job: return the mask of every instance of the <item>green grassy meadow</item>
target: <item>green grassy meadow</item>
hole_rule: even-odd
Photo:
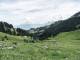
[[[75,30],[77,31],[66,32],[58,34],[57,36],[53,38],[54,37],[49,37],[48,40],[39,41],[34,43],[32,42],[27,42],[32,39],[29,37],[14,36],[3,33],[0,32],[0,60],[80,60],[80,30]]]

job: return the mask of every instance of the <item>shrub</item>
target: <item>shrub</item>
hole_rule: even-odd
[[[2,42],[3,41],[6,39],[2,38]]]
[[[8,36],[6,34],[3,38],[7,40],[8,40]]]
[[[13,42],[14,45],[17,45],[17,42]]]
[[[24,42],[28,43],[29,41],[26,39],[24,39]]]
[[[24,42],[29,43],[35,43],[37,41],[30,39],[24,39]]]

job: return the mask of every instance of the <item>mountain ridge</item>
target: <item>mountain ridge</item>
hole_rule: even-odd
[[[37,39],[42,40],[47,38],[51,36],[53,36],[53,37],[60,33],[61,32],[63,32],[72,31],[80,28],[80,15],[79,17],[80,13],[80,12],[79,12],[75,14],[69,18],[65,20],[60,20],[48,25],[43,26],[35,28],[31,28],[27,30],[26,29],[18,28],[13,28],[15,27],[11,24],[6,23],[8,22],[2,22],[1,20],[0,25],[0,32],[8,33],[9,34],[13,35],[26,36],[31,36],[35,41]],[[30,26],[29,24],[28,26]],[[25,25],[24,24],[24,26],[25,26]]]
[[[56,21],[56,22],[48,26],[44,26],[43,29],[41,29],[43,27],[37,29],[40,29],[37,33],[35,33],[33,38],[35,39],[39,39],[42,40],[47,38],[51,36],[55,36],[61,32],[66,32],[75,30],[80,28],[80,15],[79,17],[80,13],[80,12],[79,12],[75,14],[69,18],[65,20]],[[44,30],[44,31],[41,32],[41,30]],[[48,27],[48,28],[47,29],[47,27]]]

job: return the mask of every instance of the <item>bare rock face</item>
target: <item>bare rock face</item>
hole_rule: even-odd
[[[7,22],[2,22],[1,20],[0,25],[0,32],[7,33],[13,35],[25,36],[29,35],[29,34],[28,30],[26,30],[19,28],[14,28],[12,24],[8,24]]]
[[[72,30],[80,29],[80,12],[79,12],[75,14],[69,18],[65,20],[60,20],[55,22],[50,25],[45,26],[37,28],[29,29],[31,30],[26,30],[19,28],[14,28],[12,24],[9,24],[5,22],[0,22],[0,32],[2,32],[14,35],[25,36],[30,36],[35,40],[39,39],[40,40],[46,39],[47,38],[51,36],[55,36],[60,33],[63,32],[74,31]]]
[[[10,34],[15,35],[16,33],[15,29],[12,24],[8,24],[7,22],[0,22],[0,32],[2,32]]]
[[[16,28],[17,34],[17,35],[22,36],[28,36],[29,34],[30,33],[26,30],[20,28]]]

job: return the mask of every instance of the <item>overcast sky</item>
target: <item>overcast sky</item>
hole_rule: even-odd
[[[7,22],[12,24],[15,25],[19,25],[25,23],[41,24],[45,23],[49,21],[55,21],[61,19],[65,19],[69,17],[75,13],[79,11],[80,11],[80,0],[0,0],[0,20],[3,21],[7,21]]]

